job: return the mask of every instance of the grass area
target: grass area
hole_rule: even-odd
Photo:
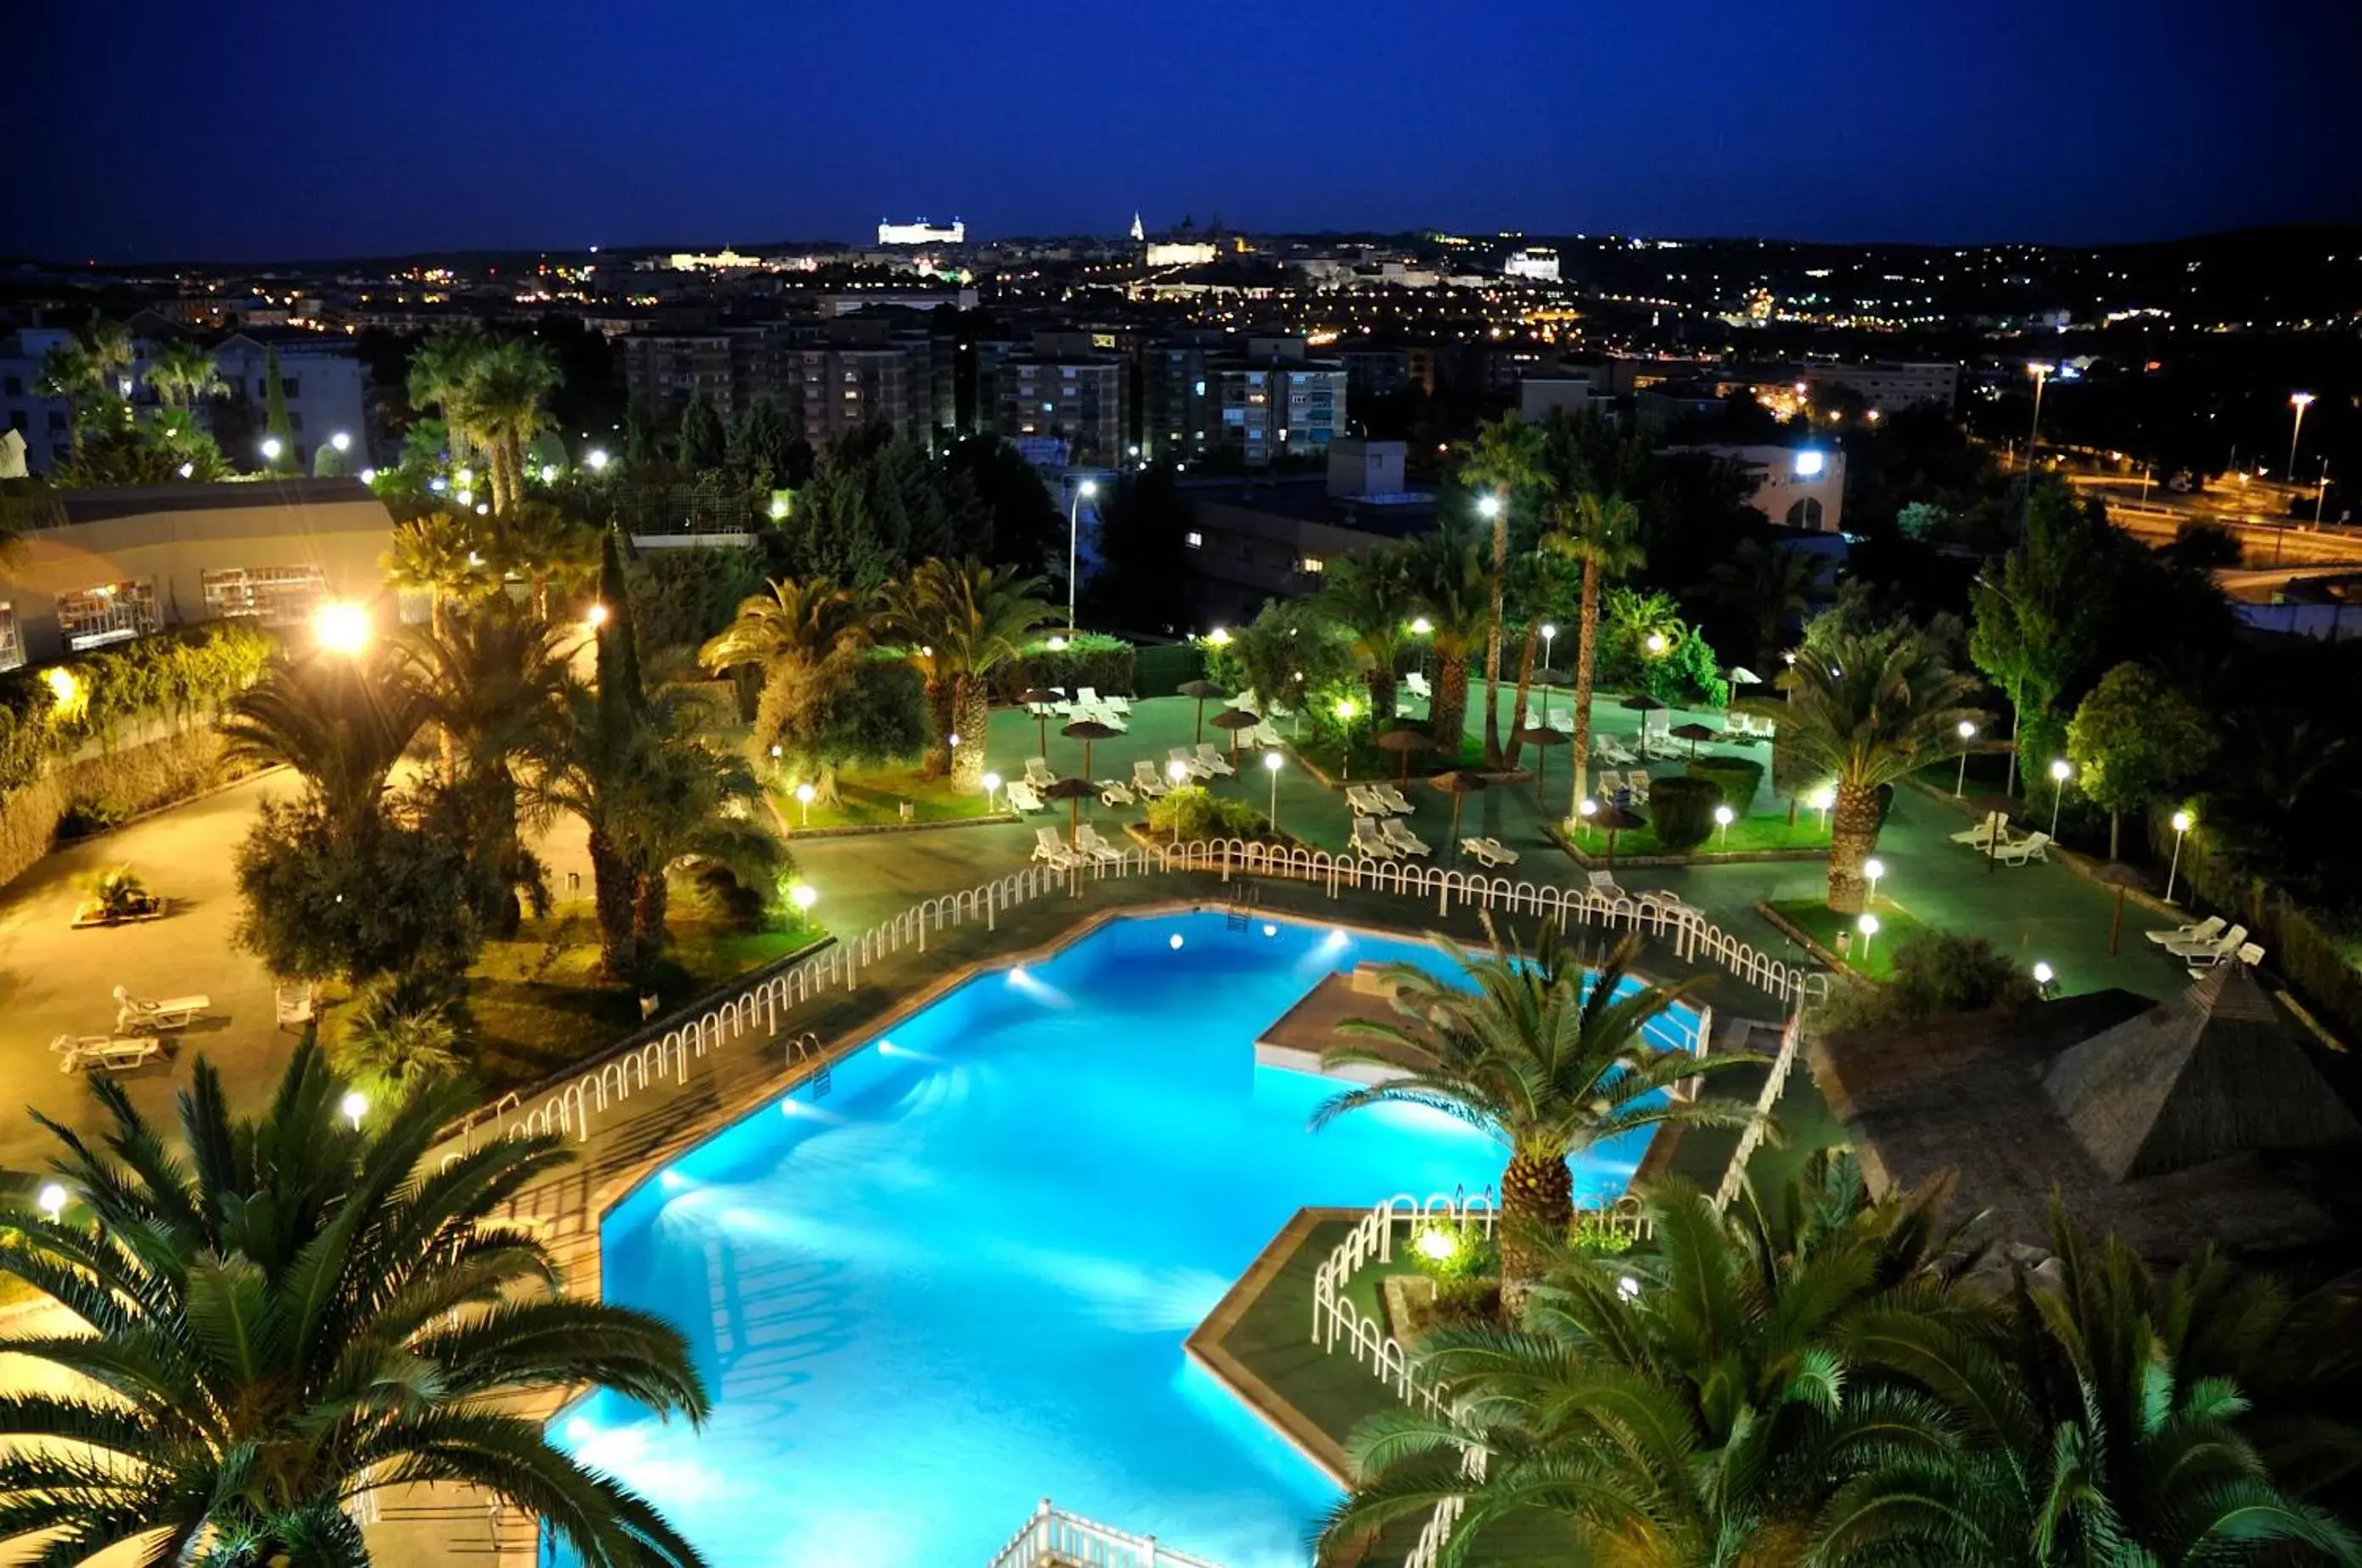
[[[1355,733],[1349,773],[1352,780],[1396,779],[1403,770],[1401,754],[1373,746],[1366,729]],[[1289,743],[1299,755],[1333,778],[1345,772],[1343,748],[1333,730],[1296,738],[1289,736]],[[1485,762],[1482,739],[1463,734],[1459,756],[1448,764],[1436,751],[1413,752],[1410,770],[1413,778],[1454,767],[1481,768]],[[1282,734],[1290,734],[1283,724]]]
[[[1616,835],[1616,850],[1620,857],[1677,852],[1697,856],[1775,850],[1827,850],[1830,836],[1816,811],[1800,810],[1793,826],[1783,811],[1752,814],[1735,822],[1725,836],[1719,829],[1700,845],[1684,851],[1667,851],[1659,844],[1653,825]],[[1574,841],[1588,856],[1606,853],[1606,833],[1595,828],[1578,832]],[[1646,806],[1638,808],[1646,817]]]
[[[1852,971],[1881,981],[1892,978],[1891,954],[1901,938],[1933,929],[1888,899],[1879,898],[1872,907],[1881,927],[1865,950],[1863,939],[1857,927],[1858,916],[1837,915],[1817,899],[1774,902],[1770,907],[1827,950],[1839,956]],[[1841,948],[1838,940],[1842,934],[1849,938],[1849,946]]]
[[[977,818],[988,815],[988,798],[982,794],[955,793],[948,777],[930,777],[918,766],[839,775],[840,802],[833,806],[815,802],[810,809],[808,826],[812,828],[871,826],[900,822],[902,803],[911,803],[918,822],[941,822]],[[775,792],[772,797],[781,820],[792,830],[807,826],[805,809],[789,794]]]
[[[629,1035],[641,1026],[638,988],[608,982],[598,975],[598,932],[592,907],[587,901],[558,905],[544,919],[529,921],[515,939],[489,941],[470,975],[469,1002],[478,1027],[479,1070],[494,1090],[536,1080]],[[818,940],[822,928],[809,923],[795,931],[737,932],[718,930],[690,916],[671,919],[674,936],[650,980],[664,1012]]]

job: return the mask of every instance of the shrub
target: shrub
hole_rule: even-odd
[[[88,874],[80,880],[80,884],[100,915],[117,918],[141,912],[152,906],[153,899],[144,883],[128,864],[116,864]]]
[[[1748,813],[1758,792],[1765,771],[1764,763],[1749,758],[1720,756],[1702,756],[1690,763],[1687,771],[1690,777],[1712,780],[1719,790],[1721,803],[1728,805],[1741,817]]]
[[[1440,1223],[1420,1227],[1412,1234],[1406,1248],[1415,1267],[1440,1282],[1497,1277],[1499,1270],[1498,1252],[1494,1241],[1479,1233],[1469,1233],[1453,1224]]]
[[[1049,686],[1071,692],[1079,686],[1088,686],[1102,694],[1133,694],[1135,649],[1128,641],[1100,633],[1078,632],[1066,639],[1064,648],[1051,650],[1046,638],[1027,644],[1019,657],[996,665],[991,676],[991,694],[998,702],[1013,702],[1030,686]]]
[[[1872,1028],[1948,1014],[2033,1002],[2037,992],[2029,971],[2001,955],[1983,936],[1920,930],[1897,938],[1891,954],[1893,979],[1882,987],[1849,985],[1835,988],[1816,1021],[1822,1028],[1833,1030]]]
[[[1499,1283],[1497,1277],[1471,1277],[1438,1281],[1434,1299],[1422,1326],[1496,1323],[1500,1321]]]
[[[1256,838],[1266,830],[1264,815],[1243,801],[1217,796],[1202,787],[1191,786],[1175,789],[1149,805],[1149,821],[1152,830],[1168,835],[1177,841],[1230,837]]]
[[[1201,677],[1204,663],[1198,649],[1190,643],[1142,646],[1134,651],[1132,695],[1139,697],[1174,696],[1181,685]]]
[[[714,861],[700,861],[676,874],[675,911],[720,931],[745,934],[764,930],[770,914],[763,890],[745,886],[729,868]]]
[[[1584,1215],[1577,1218],[1569,1234],[1569,1245],[1578,1252],[1594,1255],[1619,1255],[1631,1250],[1636,1239],[1629,1230],[1613,1225],[1599,1217]]]
[[[349,1015],[326,1048],[330,1066],[370,1101],[401,1102],[423,1083],[449,1076],[461,1067],[460,1049],[474,1031],[462,978],[439,970],[414,970],[374,979],[360,989]]]
[[[1673,776],[1651,783],[1649,808],[1660,846],[1672,852],[1683,852],[1701,845],[1716,829],[1714,812],[1723,800],[1721,789],[1712,779],[1691,776]]]

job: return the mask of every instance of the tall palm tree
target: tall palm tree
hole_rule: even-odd
[[[1879,1407],[1859,1382],[1857,1343],[1877,1321],[1904,1312],[1948,1322],[1973,1319],[1982,1309],[1958,1284],[1965,1259],[1943,1212],[1944,1190],[1872,1203],[1850,1158],[1818,1156],[1783,1193],[1767,1201],[1753,1192],[1728,1216],[1679,1179],[1652,1187],[1646,1204],[1656,1245],[1649,1254],[1595,1259],[1562,1254],[1520,1330],[1487,1324],[1440,1330],[1422,1342],[1418,1365],[1448,1397],[1444,1416],[1402,1410],[1358,1426],[1352,1444],[1360,1482],[1327,1521],[1328,1539],[1340,1545],[1377,1525],[1429,1512],[1448,1496],[1466,1500],[1451,1537],[1454,1560],[1494,1549],[1506,1559],[1723,1568],[1796,1563],[1838,1480],[1829,1456],[1872,1430]],[[1478,1476],[1461,1461],[1470,1451],[1485,1458]]]
[[[1893,625],[1864,632],[1843,632],[1822,646],[1808,641],[1791,668],[1789,700],[1781,709],[1779,743],[1806,770],[1832,779],[1835,794],[1827,880],[1827,907],[1845,916],[1862,912],[1867,888],[1861,867],[1874,851],[1880,828],[1879,791],[1956,746],[1959,722],[1980,716],[1971,704],[1976,681],[1951,669],[1933,640],[1909,625]]]
[[[1420,612],[1429,623],[1429,644],[1437,661],[1429,720],[1439,761],[1448,767],[1455,763],[1463,742],[1470,659],[1484,643],[1490,623],[1490,578],[1480,545],[1459,529],[1445,528],[1414,543],[1408,554],[1412,589]]]
[[[506,513],[523,500],[525,445],[549,426],[546,400],[561,380],[554,359],[546,346],[520,337],[494,343],[476,362],[467,381],[463,400],[470,409],[474,432],[487,447],[494,513]]]
[[[1326,576],[1319,600],[1320,612],[1348,633],[1355,657],[1363,664],[1372,713],[1381,726],[1392,721],[1397,704],[1396,663],[1407,629],[1417,607],[1407,554],[1399,549],[1389,549],[1334,560]]]
[[[1054,620],[1056,612],[1042,596],[1042,579],[1020,576],[1014,567],[988,567],[973,558],[958,563],[931,560],[920,564],[906,578],[884,587],[886,622],[920,652],[922,674],[951,688],[951,729],[964,743],[949,749],[948,770],[955,788],[978,789],[985,769],[989,713],[989,675],[999,664],[1018,657],[1030,633]]]
[[[550,590],[554,583],[563,587],[585,582],[597,571],[602,536],[597,528],[565,515],[557,507],[543,501],[523,501],[492,519],[493,564],[503,573],[513,573],[526,579],[534,615],[546,621],[550,617]]]
[[[825,575],[807,577],[801,582],[784,577],[772,582],[767,591],[743,599],[730,625],[699,648],[699,664],[715,674],[749,664],[767,668],[782,663],[816,663],[847,641],[866,641],[867,630],[859,599]]]
[[[1336,1094],[1313,1117],[1315,1128],[1366,1106],[1404,1102],[1435,1109],[1489,1132],[1510,1148],[1501,1184],[1503,1299],[1511,1312],[1520,1310],[1551,1250],[1566,1236],[1573,1216],[1569,1156],[1629,1132],[1666,1124],[1732,1125],[1747,1122],[1751,1111],[1734,1102],[1676,1100],[1667,1091],[1685,1079],[1761,1060],[1748,1052],[1703,1057],[1649,1039],[1646,1027],[1682,1003],[1688,986],[1623,986],[1639,947],[1637,936],[1621,943],[1597,970],[1587,972],[1546,923],[1533,953],[1495,940],[1491,951],[1473,954],[1439,937],[1438,943],[1461,969],[1457,984],[1408,963],[1388,964],[1380,974],[1404,1023],[1360,1017],[1338,1025],[1349,1041],[1324,1053],[1323,1068],[1387,1066],[1396,1075]]]
[[[1866,1356],[1923,1389],[1904,1418],[1834,1456],[1851,1478],[1827,1505],[1812,1563],[1900,1562],[1958,1568],[2081,1568],[2328,1562],[2362,1564],[2362,1538],[2348,1522],[2291,1493],[2249,1438],[2251,1403],[2232,1378],[2202,1373],[2213,1325],[2193,1319],[2200,1299],[2157,1286],[2141,1262],[2121,1241],[2094,1245],[2061,1212],[2053,1212],[2054,1283],[2036,1283],[2020,1267],[1998,1313],[1982,1328],[1892,1315],[1862,1341]],[[2350,1455],[2357,1441],[2351,1406],[2326,1418]]]
[[[137,358],[137,345],[127,324],[108,320],[94,312],[74,332],[74,343],[94,368],[105,392],[110,396],[125,396],[124,385]]]
[[[75,451],[79,454],[83,444],[86,412],[91,400],[100,395],[105,381],[100,366],[77,344],[69,340],[53,345],[44,353],[37,367],[37,389],[45,396],[60,399],[66,402],[70,433]]]
[[[492,543],[472,515],[445,510],[396,525],[382,565],[390,582],[398,588],[426,593],[430,602],[430,622],[437,637],[448,636],[453,607],[478,602],[498,589],[498,576],[486,552]]]
[[[1490,615],[1485,666],[1487,709],[1485,725],[1485,754],[1488,765],[1499,766],[1505,758],[1500,736],[1498,695],[1511,513],[1521,493],[1532,489],[1541,478],[1545,433],[1541,427],[1526,425],[1514,411],[1483,425],[1461,464],[1460,479],[1473,490],[1487,492],[1491,502]]]
[[[1591,721],[1602,588],[1606,580],[1634,569],[1646,558],[1636,509],[1620,496],[1603,497],[1562,484],[1554,488],[1544,547],[1579,565],[1581,572],[1573,675],[1573,791],[1568,819],[1574,817],[1577,805],[1588,792],[1588,764],[1591,748]]]
[[[1732,611],[1748,627],[1750,654],[1765,668],[1774,663],[1782,651],[1785,627],[1805,616],[1829,569],[1827,558],[1804,551],[1772,548],[1756,539],[1741,541],[1729,559],[1713,565],[1704,585],[1714,601]]]
[[[352,828],[372,816],[395,765],[426,718],[427,703],[396,652],[381,652],[355,659],[323,652],[297,662],[278,656],[255,683],[231,698],[220,724],[228,757],[269,765],[287,764],[305,778],[333,821]]]
[[[501,1139],[429,1165],[441,1128],[474,1103],[465,1088],[431,1086],[358,1130],[339,1113],[343,1085],[304,1045],[259,1116],[233,1116],[217,1072],[202,1058],[180,1102],[180,1138],[147,1123],[113,1080],[89,1084],[105,1133],[97,1143],[40,1117],[63,1146],[52,1167],[79,1201],[62,1218],[10,1212],[0,1266],[81,1320],[84,1332],[14,1337],[5,1347],[105,1392],[24,1392],[0,1399],[0,1432],[17,1441],[0,1475],[0,1530],[49,1564],[82,1563],[128,1542],[141,1562],[365,1568],[370,1556],[347,1508],[371,1489],[436,1482],[472,1486],[545,1519],[586,1563],[693,1568],[700,1556],[643,1497],[550,1445],[539,1420],[516,1408],[587,1383],[701,1422],[709,1401],[679,1330],[637,1310],[559,1295],[557,1262],[535,1234],[502,1220],[502,1207],[570,1158],[554,1137]]]
[[[450,461],[455,469],[468,463],[470,445],[479,442],[477,411],[471,395],[478,368],[491,350],[491,340],[480,326],[471,322],[436,329],[414,349],[406,383],[407,399],[415,411],[434,405],[442,415],[450,446]]]
[[[226,394],[227,387],[212,355],[193,340],[176,339],[160,345],[151,356],[143,378],[167,409],[187,410],[208,399]]]

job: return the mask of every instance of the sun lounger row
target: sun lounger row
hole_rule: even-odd
[[[1668,890],[1651,889],[1635,891],[1626,890],[1617,883],[1612,871],[1599,870],[1588,872],[1587,886],[1591,893],[1608,899],[1628,899],[1646,909],[1668,915],[1698,915],[1702,913]]]
[[[1350,841],[1351,848],[1364,859],[1393,859],[1407,855],[1424,858],[1431,855],[1431,847],[1417,837],[1399,818],[1363,817],[1354,821]]]
[[[1076,827],[1072,845],[1062,839],[1054,827],[1037,828],[1037,839],[1032,860],[1047,863],[1054,870],[1063,872],[1095,863],[1120,861],[1123,850],[1102,838],[1091,824],[1083,824]]]
[[[1613,801],[1628,795],[1631,804],[1641,806],[1648,804],[1650,793],[1650,775],[1637,769],[1627,775],[1613,770],[1606,770],[1598,773],[1595,792],[1600,799]]]
[[[2022,865],[2033,861],[2047,861],[2047,846],[2054,841],[2048,832],[2036,830],[2016,839],[2010,836],[2006,813],[1990,812],[1973,827],[1949,835],[1949,840],[1989,854],[2003,864]]]
[[[1349,805],[1356,817],[1383,817],[1392,815],[1410,815],[1414,809],[1413,804],[1394,784],[1348,784],[1344,791]]]

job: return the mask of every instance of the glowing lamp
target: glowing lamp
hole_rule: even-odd
[[[594,448],[587,454],[584,460],[587,466],[594,472],[602,471],[609,462],[608,455],[602,449]]]
[[[1442,1263],[1450,1260],[1460,1251],[1457,1240],[1449,1230],[1436,1225],[1424,1231],[1419,1235],[1416,1245],[1420,1255],[1432,1262]]]
[[[68,1200],[67,1190],[60,1183],[50,1182],[43,1185],[37,1198],[37,1205],[45,1217],[53,1222],[60,1218]]]
[[[330,444],[335,450],[340,453],[349,450],[351,439],[348,433],[341,431],[333,434],[330,439]]]
[[[1262,765],[1275,773],[1282,768],[1284,762],[1282,754],[1276,751],[1269,751],[1264,753]]]
[[[276,462],[284,449],[282,443],[275,436],[265,437],[259,444],[259,450],[265,460]]]
[[[586,620],[594,629],[603,627],[609,618],[609,609],[603,602],[594,601],[589,608],[586,613]]]
[[[313,620],[314,631],[321,647],[329,652],[349,656],[359,654],[369,643],[372,630],[368,610],[348,601],[333,600],[322,605],[315,613]]]
[[[808,883],[798,883],[791,890],[789,895],[790,902],[799,912],[807,912],[817,903],[817,891]]]
[[[2050,775],[2058,784],[2063,785],[2072,775],[2072,766],[2064,759],[2054,760],[2049,768]]]
[[[368,1108],[368,1099],[359,1091],[346,1092],[339,1103],[340,1112],[355,1129],[359,1130]]]

